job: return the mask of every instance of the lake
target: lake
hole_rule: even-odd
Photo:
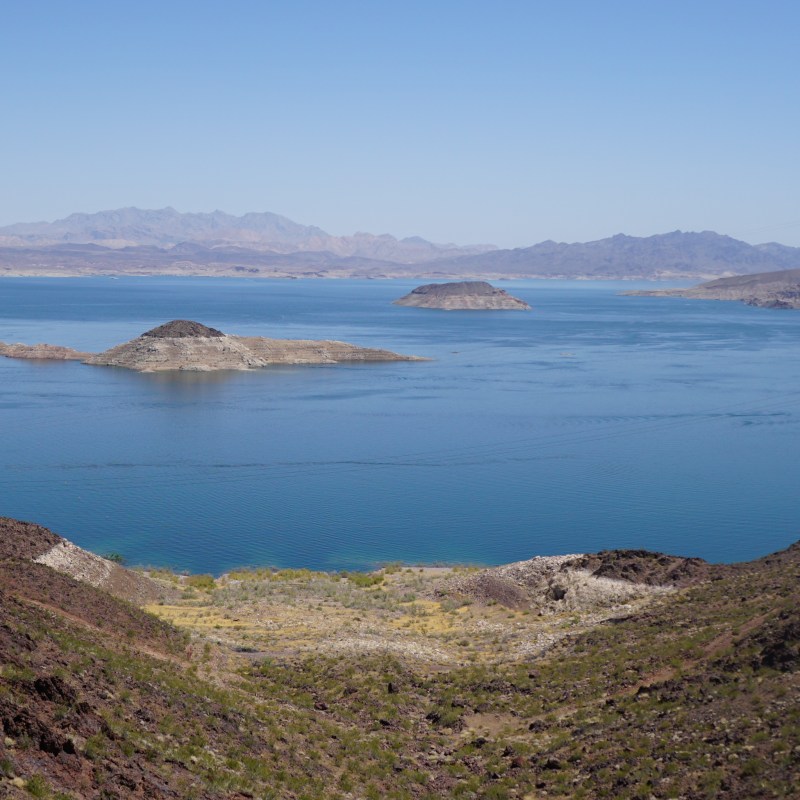
[[[517,281],[498,284],[533,305],[534,312],[444,312],[393,306],[390,302],[424,281],[353,281],[168,278],[4,279],[0,282],[0,341],[49,342],[97,352],[173,318],[194,319],[232,334],[336,339],[430,357],[430,362],[273,368],[252,372],[149,374],[70,363],[0,359],[0,514],[38,522],[96,553],[121,552],[129,562],[218,574],[239,565],[301,566],[330,570],[361,568],[389,561],[498,564],[540,555],[594,551],[603,548],[646,548],[728,562],[761,556],[800,539],[799,462],[800,429],[800,314],[706,301],[618,296],[645,283]]]

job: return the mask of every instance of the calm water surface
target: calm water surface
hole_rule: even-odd
[[[236,334],[336,339],[428,356],[432,362],[272,369],[245,373],[151,375],[71,363],[40,363],[0,359],[0,514],[36,521],[97,552],[122,552],[130,562],[217,573],[245,563],[333,569],[364,567],[387,560],[501,563],[533,556],[617,547],[645,547],[728,562],[762,555],[800,539],[797,465],[800,439],[800,313],[755,309],[737,304],[617,296],[634,284],[528,281],[503,284],[535,307],[534,313],[442,312],[391,306],[419,281],[279,281],[98,278],[0,281],[0,340],[57,343],[88,350],[102,350],[173,318],[191,318]]]

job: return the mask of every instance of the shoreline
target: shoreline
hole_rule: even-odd
[[[228,571],[216,577],[207,573],[181,573],[152,567],[143,571],[125,567],[120,554],[97,555],[39,525],[0,517],[0,530],[7,540],[5,546],[36,563],[140,607],[169,624],[234,651],[266,657],[316,653],[354,654],[381,651],[438,667],[464,666],[471,662],[498,663],[545,652],[577,628],[587,630],[606,621],[649,607],[680,591],[737,571],[742,567],[709,564],[702,560],[640,550],[619,550],[534,557],[497,566],[408,566],[395,561],[370,571],[318,571],[300,568],[250,568]],[[497,653],[495,640],[501,634],[507,646]]]
[[[204,272],[164,271],[149,273],[74,272],[49,272],[0,272],[0,279],[60,279],[105,278],[110,280],[164,278],[205,278],[247,280],[347,280],[370,281],[412,281],[423,280],[446,281],[481,280],[511,282],[509,281],[634,282],[662,283],[680,281],[705,281],[731,277],[731,273],[673,274],[657,276],[626,275],[618,276],[585,274],[581,275],[552,275],[479,272],[461,273],[440,273],[430,272],[386,274],[345,273],[325,272],[303,273],[246,274],[234,272]]]

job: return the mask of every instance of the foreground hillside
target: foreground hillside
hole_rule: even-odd
[[[183,624],[182,631],[120,599],[35,561],[63,541],[41,528],[0,519],[0,796],[17,798],[484,797],[504,798],[795,797],[800,778],[800,612],[797,606],[800,546],[751,563],[727,567],[631,551],[525,562],[494,570],[438,571],[394,567],[372,575],[331,576],[297,571],[257,571],[224,577],[152,575],[173,591],[153,608]],[[322,631],[315,638],[303,623],[316,615],[353,628],[350,646],[334,649]],[[377,645],[403,629],[417,629],[406,642],[441,642],[443,657],[426,650]],[[558,633],[527,650],[521,646],[538,624]]]

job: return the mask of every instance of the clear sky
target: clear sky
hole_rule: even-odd
[[[714,230],[753,242],[773,240],[800,246],[800,4],[795,0],[231,0],[4,0],[0,5],[0,224],[62,217],[74,211],[172,206],[182,211],[273,211],[339,235],[358,231],[523,247],[545,239],[581,242],[622,232],[642,236],[674,230]]]

